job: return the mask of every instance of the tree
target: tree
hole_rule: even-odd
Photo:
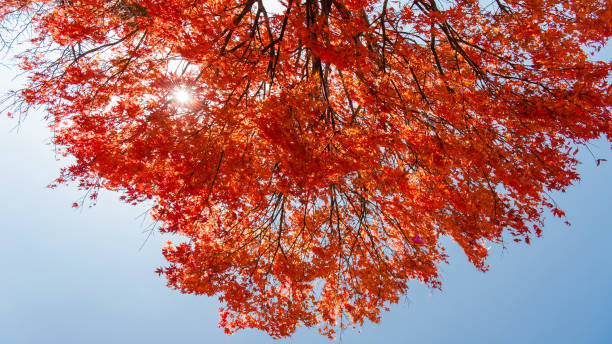
[[[100,188],[121,191],[126,203],[152,202],[151,214],[161,232],[181,234],[185,239],[162,250],[170,265],[158,270],[172,287],[186,293],[217,295],[224,304],[220,324],[229,334],[244,328],[258,328],[277,338],[291,335],[298,326],[319,326],[321,332],[332,337],[336,328],[378,321],[381,310],[398,301],[412,279],[440,288],[437,265],[447,259],[439,239],[447,235],[457,242],[477,268],[486,271],[487,242],[502,244],[509,238],[527,242],[541,233],[545,208],[562,218],[563,214],[547,192],[565,189],[579,178],[575,169],[577,147],[603,135],[612,142],[610,62],[589,60],[589,54],[600,49],[612,34],[612,10],[607,1],[586,0],[400,1],[286,0],[271,12],[261,0],[5,0],[0,7],[0,15],[7,31],[33,28],[33,40],[20,56],[22,68],[29,73],[29,84],[11,97],[21,117],[32,105],[45,107],[58,151],[73,158],[56,182],[76,182],[94,201]],[[5,31],[5,43],[11,45],[10,32]]]

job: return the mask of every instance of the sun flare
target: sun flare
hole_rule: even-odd
[[[177,102],[181,104],[185,104],[189,103],[192,99],[192,95],[187,89],[183,88],[178,88],[174,90],[173,95],[173,99]]]

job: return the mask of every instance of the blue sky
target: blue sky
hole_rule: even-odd
[[[39,113],[32,113],[16,131],[17,121],[0,116],[0,155],[4,159],[0,174],[0,232],[2,236],[0,254],[0,342],[10,344],[33,343],[165,343],[172,342],[207,343],[271,343],[271,339],[258,331],[244,331],[227,338],[217,326],[219,305],[215,299],[181,294],[165,286],[165,280],[153,272],[165,263],[160,249],[168,237],[155,234],[141,247],[147,238],[146,223],[140,216],[145,209],[120,203],[117,194],[102,193],[98,206],[74,210],[70,205],[83,195],[73,187],[63,187],[53,190],[44,187],[56,177],[63,162],[56,162],[51,145],[47,145],[50,135]],[[612,153],[609,142],[600,139],[590,148],[596,156],[609,160],[597,168],[593,158],[584,150],[580,153],[582,181],[565,192],[553,195],[573,224],[570,228],[548,215],[543,237],[528,245],[509,244],[506,250],[494,247],[489,260],[492,269],[484,274],[472,267],[455,244],[450,244],[451,264],[442,266],[443,290],[433,292],[415,283],[402,302],[383,315],[381,324],[367,324],[361,331],[347,330],[341,337],[343,343],[370,343],[381,339],[394,343],[612,343],[612,216]],[[293,338],[278,343],[328,342],[313,329],[300,329]],[[9,69],[0,69],[0,91],[16,84]]]

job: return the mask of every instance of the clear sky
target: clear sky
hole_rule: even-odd
[[[53,190],[44,187],[56,177],[63,163],[55,161],[52,147],[46,144],[51,136],[39,113],[32,113],[18,130],[12,130],[18,123],[2,114],[0,121],[0,217],[0,280],[0,343],[12,344],[31,343],[272,343],[271,339],[258,331],[244,331],[227,338],[217,326],[219,305],[215,299],[204,296],[183,295],[165,286],[165,280],[153,271],[165,264],[160,247],[170,238],[156,234],[141,247],[147,238],[146,223],[140,216],[145,209],[120,203],[116,194],[102,193],[97,207],[73,210],[70,205],[83,195],[73,187],[63,187]],[[492,247],[490,260],[491,270],[485,274],[478,272],[455,245],[450,244],[451,264],[442,266],[443,290],[433,292],[415,283],[402,302],[383,315],[381,324],[367,324],[361,331],[347,330],[341,337],[343,343],[370,343],[382,340],[396,343],[612,343],[612,151],[609,143],[600,139],[590,147],[596,157],[609,159],[598,168],[588,151],[580,152],[582,181],[565,193],[552,195],[566,212],[573,226],[569,228],[549,215],[542,238],[533,240],[531,245],[509,244],[506,250]],[[328,342],[313,329],[300,329],[293,338],[278,343]],[[9,69],[0,69],[0,92],[16,84]]]

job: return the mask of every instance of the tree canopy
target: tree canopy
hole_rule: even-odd
[[[44,107],[58,152],[72,158],[56,182],[74,182],[94,200],[99,189],[118,190],[127,203],[152,202],[151,215],[161,232],[178,234],[185,238],[162,249],[170,265],[158,270],[172,287],[186,293],[217,295],[223,303],[220,324],[229,334],[243,328],[258,328],[277,338],[291,335],[298,326],[315,326],[331,338],[337,329],[379,320],[381,311],[397,301],[415,280],[440,288],[438,265],[448,259],[439,240],[448,236],[458,243],[476,268],[486,271],[487,244],[512,240],[528,242],[542,231],[544,210],[563,216],[548,192],[564,190],[578,179],[575,148],[603,135],[612,141],[610,61],[595,61],[588,56],[602,48],[612,34],[612,8],[607,0],[413,0],[283,0],[273,10],[260,0],[4,0],[0,6],[5,45],[21,30],[31,29],[31,41],[19,56],[29,78],[26,86],[11,96],[19,117],[31,107]]]

